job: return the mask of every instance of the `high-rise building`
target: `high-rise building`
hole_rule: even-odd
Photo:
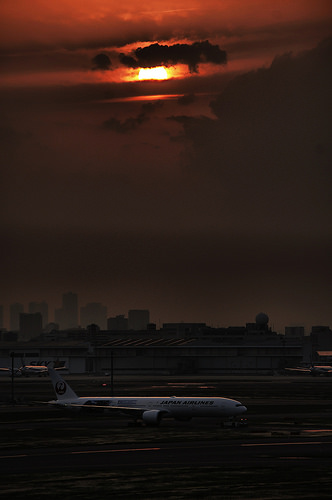
[[[20,326],[20,314],[24,312],[24,306],[20,303],[15,303],[10,305],[10,330],[13,331],[18,331]]]
[[[129,310],[128,313],[128,329],[131,330],[146,330],[149,323],[150,322],[149,317],[149,311],[147,310]]]
[[[108,330],[119,331],[124,331],[128,330],[128,319],[127,317],[126,319],[124,315],[116,315],[118,316],[108,318],[107,323],[107,328]]]
[[[62,309],[55,309],[55,322],[59,324],[61,330],[69,329],[78,327],[78,297],[76,293],[69,292],[62,295]]]
[[[39,303],[37,302],[30,302],[28,306],[28,312],[31,314],[37,313],[41,313],[42,317],[42,321],[43,327],[47,325],[48,323],[48,304],[44,301]]]
[[[102,305],[101,303],[89,303],[80,309],[80,323],[83,328],[85,328],[89,325],[94,324],[98,325],[101,330],[105,330],[107,322],[107,307]]]

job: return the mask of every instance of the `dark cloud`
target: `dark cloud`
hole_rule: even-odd
[[[97,55],[92,59],[93,67],[94,70],[109,70],[112,64],[110,58],[106,55],[107,54],[101,53]]]
[[[331,201],[331,169],[332,159],[331,136],[331,102],[332,73],[330,63],[332,56],[332,38],[312,50],[294,56],[290,54],[278,57],[269,68],[263,68],[235,78],[212,104],[215,119],[180,116],[170,118],[182,124],[187,138],[191,144],[191,154],[187,158],[188,171],[202,179],[201,189],[206,189],[210,205],[215,205],[215,211],[224,214],[231,210],[233,227],[237,226],[242,231],[246,229],[263,234],[275,231],[290,235],[305,232],[322,234],[330,227],[329,216],[332,210]]]
[[[113,117],[103,122],[103,128],[114,131],[118,133],[124,134],[135,130],[142,124],[150,119],[150,115],[157,109],[163,106],[163,101],[158,101],[154,103],[150,102],[142,105],[141,110],[137,116],[128,118],[122,121],[118,119]]]
[[[160,45],[156,43],[143,48],[139,47],[134,51],[134,55],[130,56],[122,54],[120,56],[120,60],[123,65],[133,68],[146,67],[167,66],[181,63],[187,64],[191,73],[197,73],[199,64],[210,62],[216,64],[226,64],[227,60],[226,52],[220,49],[218,45],[213,45],[208,41],[204,41],[191,44]]]

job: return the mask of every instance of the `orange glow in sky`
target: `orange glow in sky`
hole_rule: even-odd
[[[0,329],[20,330],[10,324],[10,305],[47,302],[54,312],[63,292],[79,293],[81,305],[106,302],[112,317],[132,309],[151,309],[151,321],[156,324],[186,321],[224,327],[249,323],[263,309],[282,333],[286,325],[332,325],[331,290],[332,261],[331,214],[332,153],[330,133],[332,0],[315,0],[111,0],[0,0],[0,86],[1,116],[0,120],[1,182],[0,234],[6,246],[0,257]]]
[[[270,3],[263,0],[208,0],[203,3],[199,0],[173,0],[149,2],[130,0],[123,5],[110,0],[58,0],[55,4],[41,0],[16,0],[12,2],[0,2],[0,16],[4,21],[1,26],[2,78],[0,85],[67,85],[84,83],[123,82],[142,80],[162,80],[187,78],[192,75],[188,61],[181,59],[160,59],[144,62],[143,66],[158,64],[175,64],[162,70],[144,68],[139,74],[139,61],[135,60],[135,50],[158,43],[162,45],[191,44],[206,40],[227,53],[227,64],[211,64],[203,57],[194,67],[201,76],[215,75],[235,71],[246,71],[269,65],[276,56],[293,51],[307,50],[329,35],[332,15],[329,0],[276,0]],[[109,58],[109,65],[99,67],[93,61],[100,53]],[[125,65],[118,59],[121,54],[128,58]]]
[[[141,80],[164,80],[169,78],[167,69],[163,66],[158,66],[160,67],[146,68],[142,68],[139,70],[138,79]]]

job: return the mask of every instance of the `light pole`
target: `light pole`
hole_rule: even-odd
[[[10,354],[12,360],[11,367],[11,401],[13,405],[15,404],[14,389],[14,360],[15,354],[16,353],[12,352]]]
[[[113,376],[113,350],[111,350],[111,397],[115,396],[114,395],[114,391],[113,384],[114,381]]]

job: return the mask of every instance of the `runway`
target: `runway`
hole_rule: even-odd
[[[0,405],[1,446],[0,457],[0,477],[3,495],[28,499],[47,494],[48,500],[78,497],[89,500],[111,495],[115,498],[169,499],[196,498],[253,499],[330,498],[332,485],[332,402],[329,396],[332,392],[332,379],[326,378],[317,379],[300,377],[234,378],[204,381],[199,384],[191,379],[180,382],[181,386],[157,381],[137,380],[130,384],[124,380],[119,393],[153,395],[159,394],[235,396],[248,406],[248,427],[235,428],[221,427],[218,419],[194,419],[190,422],[178,422],[171,419],[164,419],[159,427],[128,426],[128,417],[55,410],[45,405],[31,405],[36,401],[46,401],[54,397],[49,379],[16,380],[16,393],[21,399],[16,406]],[[109,391],[102,378],[72,377],[71,381],[80,395],[92,394],[105,395]],[[2,395],[10,395],[10,382],[0,381]]]
[[[85,447],[80,445],[68,448],[18,449],[14,451],[2,453],[0,457],[0,466],[1,474],[10,474],[14,473],[27,474],[32,472],[45,473],[61,472],[71,470],[105,470],[141,468],[189,466],[198,467],[249,467],[270,466],[277,467],[287,462],[293,465],[300,465],[305,459],[307,467],[314,467],[318,460],[332,460],[332,438],[322,437],[318,439],[296,439],[244,440],[229,440],[212,442],[206,441],[192,442],[152,443],[120,445],[89,446]]]

